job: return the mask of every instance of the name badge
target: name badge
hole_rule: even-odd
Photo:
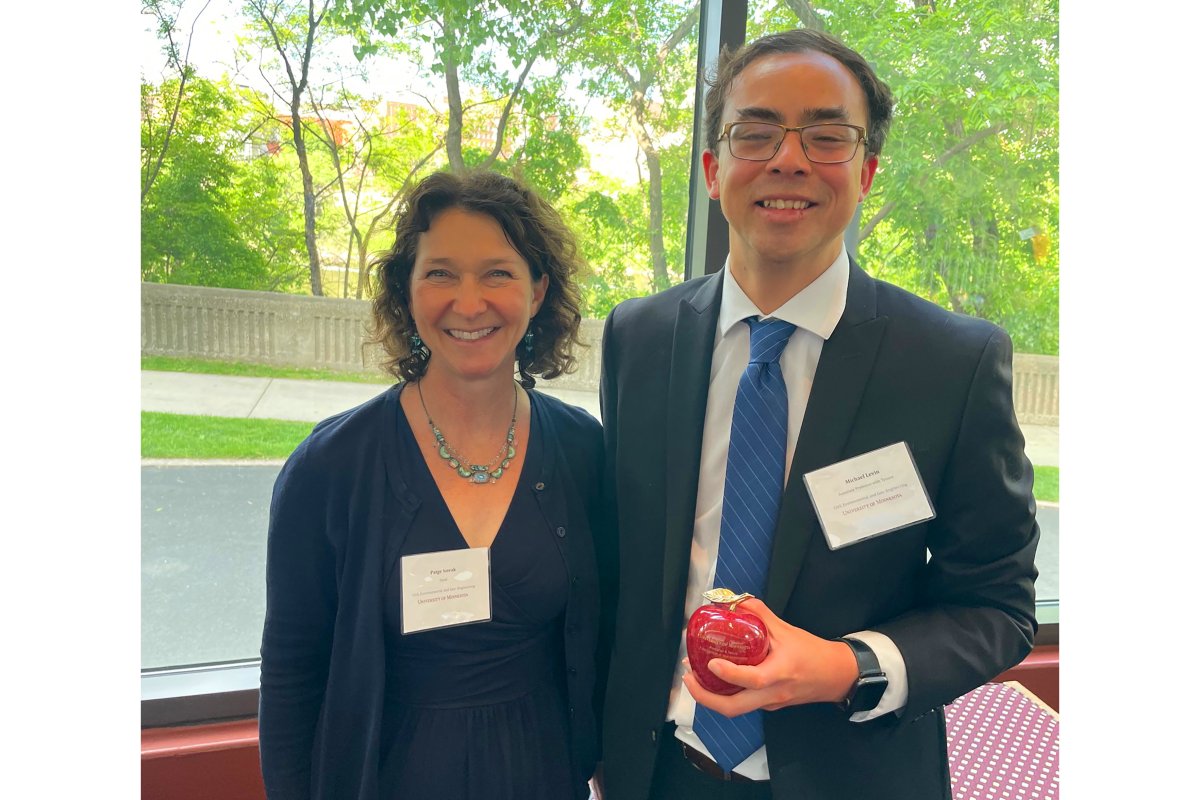
[[[402,589],[402,634],[408,634],[428,630],[487,621],[491,619],[490,575],[490,551],[487,547],[444,551],[406,556],[401,559]]]
[[[830,549],[834,550],[920,522],[935,518],[935,513],[906,442],[899,442],[808,473],[803,478]]]

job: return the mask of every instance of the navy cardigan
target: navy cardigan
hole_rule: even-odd
[[[384,690],[384,588],[420,501],[408,488],[398,453],[399,388],[397,384],[361,406],[320,422],[287,461],[275,483],[270,512],[267,555],[267,607],[263,634],[259,722],[261,764],[268,798],[377,798]],[[601,503],[603,444],[600,424],[589,413],[532,390],[531,405],[541,427],[542,474],[527,476],[517,490],[533,492],[564,559],[571,580],[563,628],[572,754],[582,782],[591,776],[598,757],[597,711],[605,680],[596,667],[606,663],[607,644],[599,644],[601,592],[614,592],[615,543]]]

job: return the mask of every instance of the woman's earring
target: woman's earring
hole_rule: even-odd
[[[413,333],[410,337],[410,347],[411,353],[419,358],[423,358],[428,356],[428,351],[423,342],[419,334]]]
[[[524,344],[527,354],[532,355],[534,334],[531,327],[524,336]]]

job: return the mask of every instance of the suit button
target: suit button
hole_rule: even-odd
[[[656,742],[657,738],[657,730],[651,730],[650,735],[652,742]]]
[[[558,537],[562,538],[566,536],[566,528],[562,526],[557,527],[555,532]]]
[[[534,486],[535,490],[540,491],[544,490],[545,484],[539,481]]]

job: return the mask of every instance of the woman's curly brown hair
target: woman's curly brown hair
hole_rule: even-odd
[[[427,231],[440,213],[453,208],[487,215],[497,221],[511,245],[529,265],[535,283],[544,275],[549,275],[547,291],[537,314],[529,322],[534,335],[531,354],[522,343],[516,350],[521,385],[528,389],[535,385],[534,374],[549,379],[574,370],[577,364],[570,348],[583,345],[578,334],[580,322],[580,294],[574,279],[581,266],[574,236],[553,207],[532,190],[512,178],[480,169],[463,173],[439,172],[427,176],[409,192],[398,211],[395,223],[396,239],[391,249],[372,261],[376,290],[373,306],[374,325],[369,342],[381,345],[387,354],[382,366],[402,381],[417,381],[425,372],[430,352],[424,346],[414,350],[412,340],[416,332],[410,309],[410,284],[420,234]]]

